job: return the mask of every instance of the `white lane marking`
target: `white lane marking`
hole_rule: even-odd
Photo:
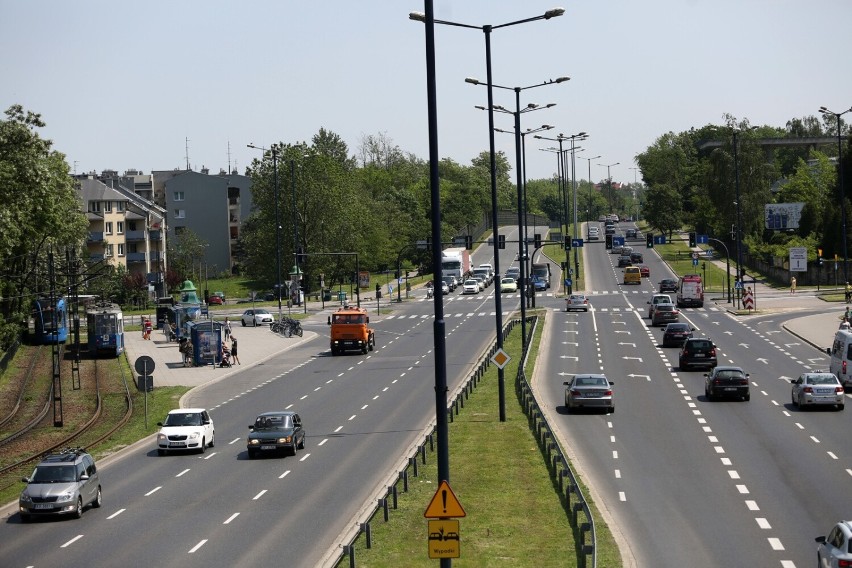
[[[119,509],[118,511],[107,517],[108,520],[116,517],[125,511],[127,509],[121,508],[123,509]]]
[[[354,419],[356,416],[357,415],[352,415],[348,420],[350,421]]]
[[[364,409],[368,408],[369,405],[366,405],[366,404],[362,406],[361,409],[362,410],[366,410]]]
[[[279,479],[282,479],[288,475],[290,475],[289,474],[291,470],[285,470],[279,477]]]
[[[200,458],[206,460],[211,458],[217,454],[217,452],[215,452],[207,454],[207,456],[203,458]]]
[[[231,445],[243,439],[241,438],[236,438],[229,442],[229,445]]]
[[[143,496],[149,496],[161,489],[161,486],[158,486],[147,493]]]
[[[750,493],[746,485],[737,485],[736,487],[739,493],[742,494],[748,494]]]
[[[316,445],[321,446],[325,444],[328,440],[328,438],[325,438]]]
[[[828,457],[830,457],[835,460],[840,459],[832,452],[830,451],[826,453],[830,456]]]
[[[320,390],[321,390],[321,388],[323,387],[319,386],[314,389],[314,392],[316,392]]]
[[[772,528],[770,524],[767,520],[766,518],[759,517],[755,519],[757,523],[760,528],[765,530],[770,529]]]
[[[735,470],[729,470],[728,473],[731,479],[740,479],[740,477],[739,473]]]
[[[619,500],[623,502],[626,502],[626,496],[625,492],[621,491],[623,492],[619,492]]]
[[[224,521],[223,524],[227,525],[228,524],[238,516],[241,514],[238,512],[233,514],[230,517]]]
[[[305,454],[304,454],[302,458],[298,461],[302,462],[306,460],[311,454],[309,453]]]
[[[745,502],[748,509],[752,511],[756,511],[760,510],[758,505],[757,505],[756,501],[752,500],[746,500]]]
[[[82,533],[81,535],[78,535],[60,546],[63,548],[67,547],[83,537]]]
[[[263,490],[261,491],[253,497],[253,500],[257,500],[264,495],[267,491],[268,490]]]
[[[815,443],[819,444],[820,443],[819,439],[814,436],[810,436],[810,440],[811,438]]]
[[[176,475],[175,477],[180,477],[184,475],[185,474],[191,470],[188,468],[186,469],[185,469]]]
[[[785,549],[779,538],[769,538],[768,541],[772,549],[776,551],[785,550]]]
[[[334,430],[334,433],[336,433],[340,431],[341,429],[342,431],[343,426],[340,426]]]
[[[202,547],[207,541],[207,539],[203,539],[194,547],[187,552],[191,554],[193,553]]]
[[[615,468],[614,473],[616,479],[620,479],[621,477],[621,473],[620,469],[616,469]]]

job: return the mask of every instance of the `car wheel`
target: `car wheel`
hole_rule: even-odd
[[[253,459],[256,457],[256,453],[251,450],[249,450],[247,451],[248,459]]]
[[[246,323],[244,319],[242,319],[241,322],[242,327],[246,327],[247,324]]]
[[[298,442],[294,441],[293,445],[289,448],[289,452],[291,456],[296,456],[298,451]]]
[[[840,404],[836,407],[838,411],[843,411],[845,407],[845,404]]]
[[[747,393],[743,398],[744,401],[750,401],[750,393]]]
[[[166,453],[166,451],[162,449],[158,449],[157,452],[158,456],[164,456]]]
[[[32,519],[32,517],[30,515],[21,513],[20,516],[22,523],[29,523]]]
[[[96,496],[92,503],[92,507],[95,508],[100,508],[102,505],[102,491],[100,486],[98,486]]]
[[[202,437],[202,441],[200,446],[199,453],[204,454],[206,450],[206,439]]]
[[[791,393],[791,402],[794,406],[798,407],[799,405],[798,401],[796,399],[795,395]]]
[[[708,401],[712,401],[714,400],[714,396],[711,390],[707,389],[705,389],[705,395]]]
[[[306,448],[305,447],[305,436],[303,436],[299,444],[299,448],[302,449]]]
[[[75,509],[74,508],[73,516],[78,519],[82,517],[83,509],[82,497],[78,497]]]
[[[211,440],[209,446],[211,448],[213,448],[215,443],[215,430],[211,435]]]

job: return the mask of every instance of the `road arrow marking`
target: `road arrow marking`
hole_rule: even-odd
[[[618,345],[629,345],[635,348],[637,344],[633,343],[619,342]]]
[[[639,377],[644,377],[647,381],[651,382],[649,381],[651,380],[649,375],[634,374],[630,374],[627,376],[632,378]]]
[[[622,333],[631,334],[631,332],[627,330],[614,330],[614,333]]]
[[[623,356],[622,358],[626,360],[638,360],[639,362],[643,362],[643,360],[641,357],[637,357]]]
[[[566,341],[565,342],[561,342],[565,345],[571,345],[578,346],[578,342],[574,342]]]
[[[794,343],[783,344],[786,346],[784,347],[788,347],[802,345],[798,342],[796,342]]]
[[[749,348],[748,344],[744,343],[741,343],[738,345],[742,346],[747,349]]]
[[[726,331],[723,333],[730,335],[734,334],[733,333],[732,331]]]
[[[579,358],[576,356],[572,356],[562,355],[564,356],[560,356],[560,358],[567,359],[572,359],[576,361],[578,361]]]
[[[755,359],[758,361],[762,361],[764,364],[768,364],[768,363],[767,359],[763,358],[759,358]]]

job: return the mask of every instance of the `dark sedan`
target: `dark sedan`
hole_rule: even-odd
[[[663,331],[662,347],[674,346],[678,347],[682,346],[685,340],[692,337],[694,329],[688,323],[668,323]]]
[[[651,325],[656,326],[666,324],[679,322],[679,311],[674,304],[666,304],[662,303],[656,305],[651,320]]]
[[[249,459],[253,459],[261,453],[276,453],[281,450],[286,450],[291,455],[295,456],[298,450],[305,448],[305,434],[300,417],[297,413],[290,411],[276,411],[261,414],[257,417],[254,424],[249,426],[250,431],[247,441],[247,450]]]
[[[750,401],[749,374],[745,373],[742,368],[731,366],[716,366],[709,374],[705,374],[705,395],[707,399],[711,401],[721,397],[734,398],[738,398],[744,401]]]
[[[670,292],[677,292],[678,284],[677,280],[673,279],[662,279],[659,284],[659,293]]]

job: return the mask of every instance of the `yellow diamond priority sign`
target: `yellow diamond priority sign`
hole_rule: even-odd
[[[435,494],[426,509],[423,517],[430,518],[448,518],[465,517],[466,514],[460,503],[450,487],[447,481],[443,480],[440,484]]]
[[[507,365],[511,359],[509,355],[501,348],[489,359],[500,369],[502,369]]]

